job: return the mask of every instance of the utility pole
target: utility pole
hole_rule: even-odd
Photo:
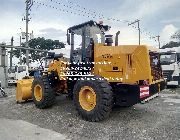
[[[158,41],[159,47],[160,50],[160,36],[158,36],[160,35],[156,36]]]
[[[135,22],[128,23],[128,26],[132,25],[136,23],[138,24],[139,37],[139,46],[141,44],[140,39],[141,36],[140,31],[140,22],[139,24],[140,20],[136,19],[138,20],[133,21]]]
[[[28,3],[29,0],[26,0],[26,46],[28,49],[28,28],[29,20],[29,16]],[[26,50],[26,64],[29,68],[29,52],[30,51]]]
[[[22,52],[20,48],[20,65],[22,65]],[[21,48],[22,41],[21,34],[20,37],[20,46]]]
[[[29,19],[29,14],[30,16],[29,11],[33,4],[33,0],[26,0],[26,19],[25,17],[26,23],[26,48],[28,48],[28,25],[30,20]],[[26,64],[29,68],[29,52],[30,51],[26,50]]]
[[[153,39],[157,38],[159,50],[161,48],[160,45],[160,36],[158,35],[151,38],[153,38]],[[155,39],[155,41],[156,41],[156,40]]]
[[[10,55],[10,70],[12,67],[12,62],[13,52],[13,48],[11,48]],[[12,36],[11,41],[11,46],[13,46],[14,38]]]

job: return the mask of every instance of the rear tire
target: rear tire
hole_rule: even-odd
[[[99,76],[93,76],[95,77],[89,77],[92,79],[85,78],[84,80],[78,80],[75,85],[74,88],[73,92],[74,96],[74,103],[79,115],[84,119],[88,121],[95,122],[97,122],[107,118],[112,110],[113,102],[113,94],[112,89],[108,82],[103,78]],[[82,90],[85,88],[92,90],[93,94],[95,93],[95,106],[93,107],[91,106],[90,108],[86,109],[86,103],[84,107],[82,104],[82,97],[81,99]],[[85,97],[84,101],[89,99]],[[84,94],[88,94],[89,96],[89,92],[88,92]],[[93,81],[92,78],[94,79]],[[93,96],[94,98],[94,95]]]
[[[38,108],[42,109],[47,108],[53,105],[55,101],[55,95],[54,91],[50,85],[48,78],[46,75],[41,76],[43,77],[36,78],[33,80],[32,89],[32,94],[33,100],[37,108]],[[38,94],[36,93],[39,92]]]

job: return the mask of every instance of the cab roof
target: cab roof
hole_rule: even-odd
[[[99,29],[105,32],[109,30],[111,27],[107,25],[103,25],[92,20],[89,21],[78,25],[73,26],[69,28],[68,27],[68,32],[71,33],[73,32],[74,33],[78,35],[82,35],[82,29],[85,27],[89,30],[94,27]]]

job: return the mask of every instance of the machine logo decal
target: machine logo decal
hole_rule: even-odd
[[[154,59],[153,60],[154,64],[157,65],[158,63],[158,59],[156,58]]]
[[[141,99],[145,97],[148,97],[149,95],[149,86],[140,86],[140,97]]]

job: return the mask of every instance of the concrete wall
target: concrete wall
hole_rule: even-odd
[[[1,54],[0,56],[0,67],[1,65]]]
[[[1,87],[6,88],[7,86],[7,75],[5,75],[5,71],[4,67],[0,67],[0,75]]]
[[[3,57],[2,55],[2,51],[0,46],[0,77],[1,85],[4,89],[5,88],[8,86],[8,57],[6,52],[6,56]]]

